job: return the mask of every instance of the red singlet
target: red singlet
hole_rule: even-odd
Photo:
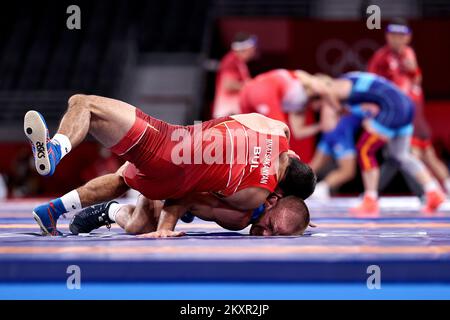
[[[127,185],[153,200],[176,199],[193,192],[212,192],[225,196],[229,196],[240,190],[250,187],[259,187],[273,192],[277,184],[276,169],[277,160],[280,154],[289,150],[287,138],[283,136],[262,134],[248,128],[230,117],[221,118],[190,126],[184,126],[172,125],[144,114],[141,110],[136,109],[136,120],[134,125],[120,142],[110,150],[131,163],[126,168],[123,175]]]
[[[417,64],[417,59],[414,50],[410,47],[406,47],[401,54],[395,52],[387,46],[378,49],[368,63],[368,71],[382,76],[393,82],[414,101],[416,108],[414,122],[414,135],[413,145],[420,148],[425,149],[431,145],[431,130],[424,115],[424,98],[423,91],[417,80],[421,75],[421,71],[419,67],[414,70],[407,70],[404,66],[406,60],[414,60]]]

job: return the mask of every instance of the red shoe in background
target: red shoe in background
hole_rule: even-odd
[[[379,208],[378,199],[371,197],[366,195],[365,197],[364,195],[363,201],[356,207],[350,209],[351,213],[362,215],[366,214],[367,215],[377,215],[379,212]]]
[[[426,193],[426,203],[423,209],[424,213],[432,213],[436,211],[441,204],[445,201],[446,197],[444,193],[440,190],[436,190],[434,191],[430,191]]]

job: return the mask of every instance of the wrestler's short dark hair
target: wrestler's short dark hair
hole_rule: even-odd
[[[305,200],[314,192],[317,180],[316,176],[312,169],[305,163],[298,159],[293,157],[289,157],[289,163],[284,178],[279,182],[279,186],[283,193],[283,196],[288,196],[293,195]]]

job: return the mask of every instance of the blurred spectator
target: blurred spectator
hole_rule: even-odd
[[[42,181],[37,173],[36,173],[33,156],[31,155],[28,149],[21,149],[18,153],[12,164],[11,186],[11,193],[13,197],[28,197],[37,195],[42,192]]]
[[[424,105],[424,97],[421,85],[422,81],[422,74],[417,61],[416,55],[413,48],[409,45],[412,39],[412,31],[406,21],[402,19],[395,19],[386,27],[386,45],[378,50],[370,60],[368,66],[368,71],[382,76],[392,81],[415,102],[416,108],[414,125],[415,129],[412,141],[412,147],[413,151],[431,170],[450,193],[450,181],[448,169],[436,155],[431,140],[431,131],[425,117],[423,109]],[[395,173],[394,165],[388,161],[382,168],[382,175],[381,188],[387,185]],[[418,188],[409,182],[408,183],[412,189]]]
[[[257,40],[256,36],[243,33],[238,33],[235,37],[231,45],[231,51],[224,56],[220,63],[217,75],[216,82],[215,97],[212,115],[215,118],[240,113],[239,102],[239,93],[244,83],[251,78],[248,68],[247,63],[255,57],[256,51]]]
[[[6,199],[8,195],[8,191],[6,183],[3,175],[0,174],[0,200],[2,200]]]
[[[90,165],[82,171],[81,176],[83,182],[86,182],[103,175],[115,172],[120,167],[120,163],[117,157],[112,154],[110,150],[102,147],[100,147],[99,152],[99,157]]]
[[[376,51],[370,60],[368,66],[368,71],[382,76],[393,82],[404,92],[417,102],[419,101],[422,95],[421,86],[421,82],[422,78],[420,69],[417,62],[416,55],[413,48],[409,45],[412,38],[412,31],[404,19],[396,19],[387,26],[385,35],[386,45]]]

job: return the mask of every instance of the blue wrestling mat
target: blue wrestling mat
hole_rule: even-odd
[[[128,299],[331,299],[387,299],[394,298],[417,299],[450,299],[450,203],[446,203],[438,214],[430,215],[419,214],[419,202],[412,198],[387,198],[382,201],[382,213],[378,216],[350,216],[347,209],[358,199],[339,198],[325,204],[310,202],[312,220],[318,227],[309,229],[304,237],[250,237],[247,230],[232,232],[222,229],[214,224],[196,220],[191,224],[180,223],[178,229],[187,231],[188,237],[169,239],[140,239],[126,234],[118,227],[100,229],[93,234],[84,236],[42,237],[30,213],[35,202],[7,202],[0,205],[0,299],[28,298],[87,299],[95,298]],[[81,290],[68,290],[66,284],[69,275],[68,268],[73,264],[81,269]],[[366,284],[373,264],[380,268],[381,290],[369,290]],[[68,219],[59,221],[61,231],[68,233]]]

